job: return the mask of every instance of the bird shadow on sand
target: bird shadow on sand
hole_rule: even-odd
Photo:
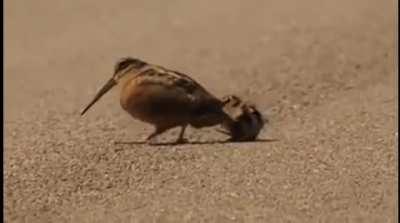
[[[262,143],[280,141],[277,139],[256,139],[258,140],[250,141],[240,141],[220,140],[200,141],[191,141],[183,143],[169,142],[153,143],[149,143],[145,141],[115,141],[114,144],[117,145],[139,145],[160,146],[171,146],[198,145],[202,145],[223,144],[233,144],[254,143]]]

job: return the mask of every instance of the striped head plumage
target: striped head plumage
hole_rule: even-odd
[[[222,128],[226,131],[221,131],[230,136],[232,141],[251,141],[255,140],[266,123],[268,123],[268,119],[266,119],[256,107],[255,105],[249,102],[242,101],[242,99],[237,96],[233,95],[229,95],[222,98],[222,100],[224,107],[224,111],[230,116],[233,121],[227,122],[222,123]]]
[[[126,58],[122,58],[115,64],[114,69],[114,75],[113,73],[114,79],[118,80],[120,78],[125,74],[131,71],[137,71],[145,67],[149,63],[142,61],[142,60],[130,57],[124,57]]]

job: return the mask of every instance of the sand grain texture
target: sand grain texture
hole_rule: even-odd
[[[395,49],[395,16],[397,5],[391,1],[370,0],[248,1],[235,0],[171,1],[37,1],[7,0],[5,4],[5,212],[6,222],[310,222],[396,222],[397,177],[395,144],[397,140]],[[268,114],[271,124],[261,137],[280,141],[230,144],[212,143],[226,138],[211,129],[189,130],[187,136],[193,144],[177,146],[148,146],[129,143],[141,139],[152,130],[149,126],[133,120],[120,108],[117,91],[106,96],[82,118],[78,113],[111,74],[115,62],[123,56],[132,56],[184,72],[189,74],[218,96],[236,94],[254,101],[263,112]],[[176,130],[160,138],[165,141],[173,140]],[[114,145],[114,140],[127,143]]]

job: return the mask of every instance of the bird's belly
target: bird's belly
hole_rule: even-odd
[[[188,122],[188,118],[189,114],[188,110],[188,106],[181,102],[175,95],[171,95],[171,92],[161,86],[155,85],[139,85],[132,82],[125,85],[122,89],[120,97],[120,101],[121,107],[133,117],[142,121],[156,125],[173,126],[182,124]]]

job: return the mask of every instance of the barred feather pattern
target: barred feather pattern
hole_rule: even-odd
[[[230,116],[233,121],[227,122],[222,123],[222,127],[231,138],[230,141],[253,141],[257,139],[257,137],[268,121],[259,111],[254,104],[250,102],[244,101],[236,95],[229,95],[222,98],[224,106],[224,112]]]

